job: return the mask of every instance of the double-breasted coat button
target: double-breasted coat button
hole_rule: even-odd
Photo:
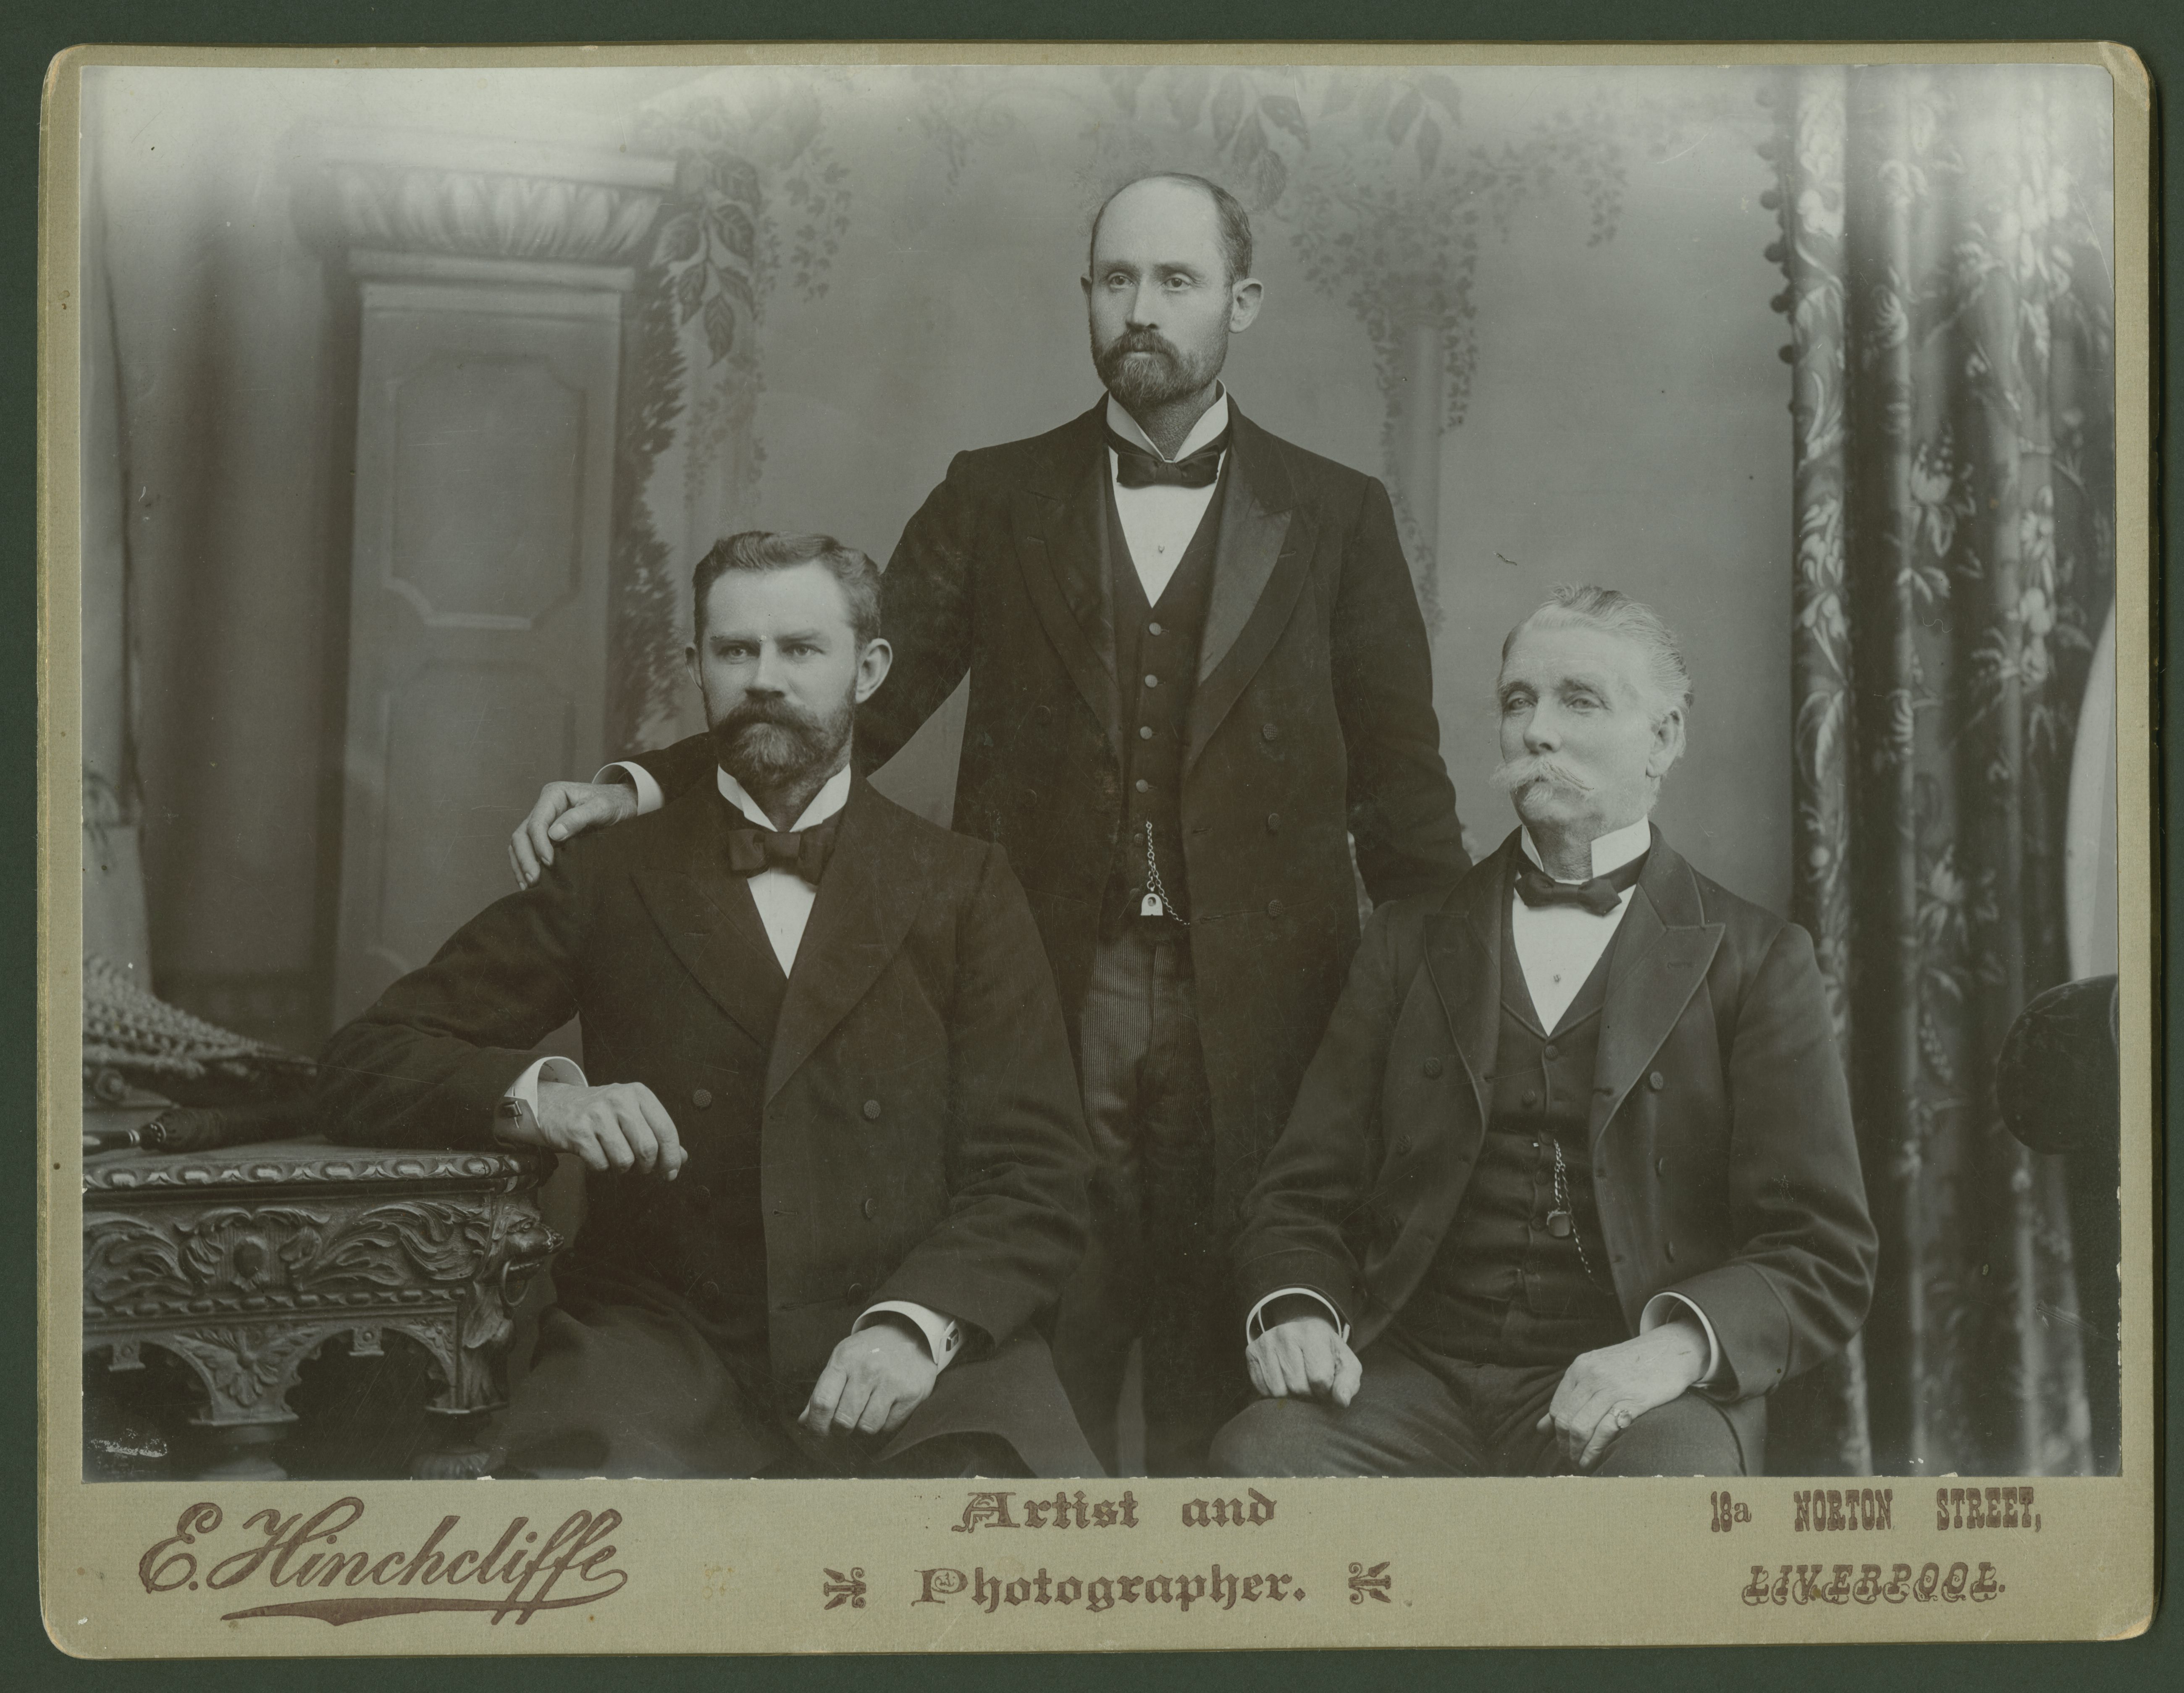
[[[693,1189],[695,1199],[701,1203],[710,1202],[713,1195],[710,1187],[703,1183],[697,1183]]]
[[[1559,1051],[1557,1045],[1551,1042],[1544,1046],[1544,1055],[1546,1058],[1551,1060],[1558,1056]]]
[[[878,1208],[875,1199],[868,1197],[863,1200],[861,1207],[863,1217],[867,1219],[874,1218]]]
[[[1535,1107],[1539,1103],[1540,1095],[1537,1089],[1526,1090],[1523,1097],[1523,1104],[1528,1107]]]
[[[1407,1135],[1401,1138],[1396,1144],[1396,1150],[1399,1155],[1407,1155],[1411,1150],[1413,1144],[1412,1139]]]
[[[1438,1079],[1444,1072],[1443,1061],[1437,1057],[1429,1057],[1422,1063],[1422,1072],[1428,1079]]]
[[[862,1116],[868,1121],[877,1121],[883,1112],[880,1101],[876,1099],[867,1099],[862,1105]]]
[[[1665,1175],[1667,1162],[1665,1156],[1659,1156],[1655,1160],[1655,1168],[1657,1175]]]
[[[722,1291],[719,1282],[709,1278],[700,1284],[699,1291],[703,1297],[708,1300],[716,1300],[721,1298]]]
[[[1672,1262],[1675,1261],[1677,1256],[1675,1245],[1673,1240],[1664,1241],[1664,1250],[1667,1259]]]
[[[866,1285],[861,1282],[853,1282],[846,1288],[846,1296],[853,1300],[863,1297],[866,1290]]]
[[[1279,732],[1277,725],[1272,722],[1268,722],[1262,725],[1261,732],[1263,739],[1271,742],[1277,738]]]
[[[1661,1091],[1665,1086],[1665,1078],[1663,1072],[1657,1071],[1651,1072],[1647,1079],[1649,1087],[1655,1091]]]
[[[1268,833],[1279,833],[1281,824],[1279,813],[1268,813],[1266,821],[1266,826]]]
[[[1267,906],[1267,915],[1273,919],[1282,916],[1284,908],[1283,902],[1277,899],[1269,901]]]
[[[707,1089],[701,1087],[693,1090],[691,1100],[694,1106],[701,1109],[708,1108],[712,1101],[712,1095]]]

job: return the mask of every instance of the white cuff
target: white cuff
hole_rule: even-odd
[[[1696,1317],[1706,1337],[1708,1349],[1707,1367],[1694,1385],[1702,1388],[1714,1385],[1722,1369],[1723,1359],[1717,1336],[1702,1309],[1689,1298],[1674,1291],[1663,1290],[1651,1297],[1641,1313],[1640,1334],[1646,1334],[1677,1315],[1666,1302],[1673,1301]]]
[[[496,1139],[504,1139],[499,1132],[502,1121],[527,1115],[535,1122],[538,1104],[538,1087],[542,1079],[581,1086],[588,1084],[582,1069],[573,1061],[562,1057],[550,1056],[534,1061],[514,1082],[504,1094],[495,1120]]]
[[[644,815],[660,810],[665,804],[664,794],[655,778],[642,766],[632,761],[615,761],[601,767],[593,778],[593,785],[600,785],[614,780],[613,772],[621,771],[626,773],[638,796],[637,815]]]
[[[947,1318],[925,1306],[912,1302],[888,1300],[878,1302],[862,1313],[852,1327],[852,1334],[872,1325],[883,1313],[894,1313],[908,1318],[923,1335],[937,1368],[944,1370],[959,1352],[962,1341],[962,1328],[959,1321]]]
[[[1262,1315],[1268,1306],[1278,1300],[1292,1295],[1301,1295],[1313,1300],[1326,1308],[1339,1333],[1339,1336],[1346,1345],[1351,1329],[1340,1313],[1323,1295],[1309,1288],[1293,1287],[1278,1289],[1261,1299],[1248,1313],[1245,1323],[1246,1345],[1264,1332],[1261,1323]]]

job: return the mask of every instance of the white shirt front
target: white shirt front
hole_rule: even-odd
[[[790,974],[816,896],[816,888],[790,870],[770,867],[748,877],[750,894],[784,975]],[[838,814],[845,805],[852,777],[846,766],[822,787],[793,826],[792,833],[816,826]],[[746,819],[771,832],[774,826],[764,810],[726,770],[716,770],[719,791]]]
[[[1531,907],[1512,890],[1511,927],[1517,960],[1544,1033],[1552,1034],[1571,1002],[1614,937],[1636,889],[1624,889],[1613,910],[1597,916],[1582,906],[1563,905]],[[1651,846],[1651,821],[1644,820],[1596,838],[1591,844],[1592,877],[1604,877],[1644,855]],[[1520,849],[1535,865],[1546,868],[1527,828],[1520,833]]]
[[[1217,482],[1199,488],[1162,484],[1132,488],[1122,487],[1118,478],[1120,454],[1111,446],[1106,450],[1113,492],[1127,549],[1149,604],[1156,604],[1198,528],[1217,488]],[[1172,462],[1186,458],[1228,427],[1230,411],[1224,389],[1189,432]],[[1106,421],[1117,434],[1160,458],[1166,458],[1123,407],[1111,396],[1106,402]]]

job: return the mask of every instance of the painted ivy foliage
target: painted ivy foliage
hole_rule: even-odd
[[[771,283],[784,263],[794,286],[810,298],[822,295],[849,220],[848,173],[820,131],[821,110],[815,91],[769,87],[757,105],[735,109],[719,99],[694,100],[668,112],[648,113],[639,135],[644,148],[676,159],[677,179],[655,237],[651,264],[666,278],[678,328],[698,322],[712,363],[727,359],[761,318]]]
[[[782,276],[808,298],[822,293],[849,220],[848,173],[827,145],[818,84],[769,78],[736,103],[702,97],[641,114],[635,140],[641,150],[675,160],[677,170],[626,318],[623,396],[619,421],[611,565],[617,630],[609,685],[609,742],[620,751],[648,745],[673,721],[679,686],[679,575],[650,505],[657,462],[679,443],[692,476],[722,460],[727,438],[760,382],[756,333],[773,287]]]
[[[766,214],[765,198],[757,167],[733,151],[720,133],[722,114],[717,108],[686,114],[679,135],[670,141],[677,165],[674,194],[655,237],[652,264],[664,274],[678,326],[700,320],[708,350],[716,362],[727,357],[735,347],[738,309],[748,321],[760,317],[760,222]]]

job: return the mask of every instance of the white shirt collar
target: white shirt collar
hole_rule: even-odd
[[[1651,818],[1642,818],[1635,823],[1596,838],[1591,844],[1593,877],[1603,877],[1641,856],[1651,848]],[[1520,831],[1521,849],[1532,862],[1544,869],[1544,862],[1530,835],[1528,827]]]
[[[851,782],[851,770],[847,765],[824,783],[791,828],[797,831],[823,822],[840,811],[844,807]],[[719,792],[754,823],[770,831],[774,826],[764,810],[729,772],[716,768]]]
[[[1217,384],[1216,399],[1190,432],[1173,456],[1174,461],[1183,459],[1216,437],[1229,425],[1229,407],[1224,387]],[[1146,433],[1124,408],[1111,394],[1106,402],[1106,420],[1119,436],[1142,446],[1156,455],[1163,457]]]

